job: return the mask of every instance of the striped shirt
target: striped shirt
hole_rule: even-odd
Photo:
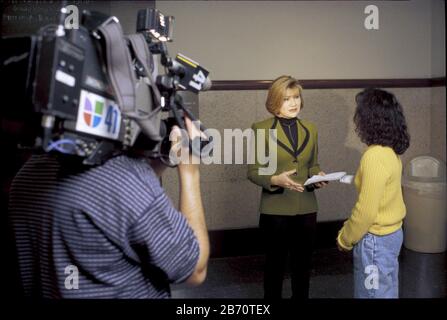
[[[197,240],[183,215],[173,207],[154,172],[145,160],[121,156],[109,160],[103,166],[76,169],[48,154],[33,156],[18,173],[13,182],[10,195],[9,212],[15,239],[21,279],[25,296],[51,298],[170,298],[169,283],[179,283],[185,281],[192,273],[198,261],[199,249]]]

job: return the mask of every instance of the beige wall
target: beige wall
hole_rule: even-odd
[[[407,1],[156,1],[156,7],[166,14],[175,16],[174,42],[169,45],[171,55],[181,52],[197,61],[210,70],[212,79],[225,80],[271,79],[282,73],[291,74],[301,79],[420,78],[445,75],[444,61],[445,51],[438,43],[444,41],[443,14],[444,4],[442,0],[415,0]],[[379,30],[368,30],[364,29],[365,7],[373,3],[379,7]]]
[[[354,98],[359,89],[339,89],[335,90],[304,90],[304,97],[306,106],[302,113],[303,118],[313,121],[319,128],[320,165],[325,172],[344,171],[354,174],[365,146],[360,142],[353,130],[352,119],[355,107]],[[258,208],[261,190],[246,179],[246,165],[201,165],[202,194],[209,230],[256,227],[258,222]],[[208,128],[217,128],[223,135],[223,129],[248,128],[253,123],[269,116],[264,107],[266,91],[213,91],[200,94],[200,118]],[[417,155],[430,153],[431,147],[431,114],[432,88],[409,88],[407,89],[388,89],[396,95],[403,106],[412,139],[411,146],[402,158],[404,164],[411,158]],[[356,193],[353,186],[333,182],[325,189],[316,192],[320,206],[318,221],[327,221],[343,219],[349,215],[355,200]],[[176,205],[178,202],[178,184],[175,170],[168,170],[162,182]]]
[[[432,77],[438,77],[445,76],[445,58],[446,60],[445,51],[445,1],[437,0],[431,0],[431,37],[431,48],[432,70]]]
[[[431,101],[432,105],[431,112],[431,155],[432,155],[446,162],[446,87],[437,87],[431,89]]]
[[[431,155],[443,160],[446,161],[446,87],[437,87],[431,89]],[[445,1],[432,1],[432,14],[431,23],[432,28],[431,32],[432,38],[432,76],[435,77],[445,76]]]

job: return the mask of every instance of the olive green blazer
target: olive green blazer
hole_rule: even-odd
[[[305,189],[302,193],[271,185],[270,180],[273,175],[277,175],[285,171],[297,169],[296,175],[289,176],[295,181],[302,184],[310,177],[317,174],[321,171],[318,162],[318,135],[316,127],[313,123],[301,119],[297,119],[298,140],[298,148],[294,150],[276,116],[263,121],[255,123],[251,126],[255,133],[252,141],[256,144],[251,148],[254,152],[254,164],[249,164],[247,176],[250,181],[262,187],[262,192],[260,206],[260,213],[266,214],[283,215],[291,215],[311,213],[318,211],[317,201],[313,189]],[[259,168],[265,167],[269,164],[261,165],[258,160],[257,150],[260,145],[259,143],[265,143],[266,156],[268,156],[270,148],[275,147],[277,151],[277,167],[276,172],[270,175],[259,175]],[[269,129],[276,129],[276,142],[269,146]],[[257,141],[257,130],[264,130],[265,142]]]

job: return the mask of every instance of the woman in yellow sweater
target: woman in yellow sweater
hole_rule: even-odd
[[[350,218],[345,222],[337,237],[337,243],[340,250],[349,251],[353,249],[354,271],[354,298],[398,298],[398,260],[403,238],[401,226],[406,210],[402,195],[401,186],[402,165],[400,157],[408,148],[410,140],[405,119],[402,108],[394,95],[386,91],[377,89],[366,89],[356,96],[357,106],[354,117],[356,131],[360,138],[368,147],[362,156],[358,170],[355,177],[355,183],[358,193],[358,197]]]

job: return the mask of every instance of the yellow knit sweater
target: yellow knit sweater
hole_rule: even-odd
[[[401,185],[402,165],[400,157],[394,152],[392,148],[375,145],[371,145],[366,150],[361,158],[360,165],[355,177],[355,184],[358,194],[357,200],[350,217],[344,224],[338,235],[337,240],[340,246],[347,250],[351,250],[356,243],[360,241],[367,232],[377,235],[385,235],[393,233],[401,227],[403,218],[405,217],[406,211],[405,205],[403,201]]]

